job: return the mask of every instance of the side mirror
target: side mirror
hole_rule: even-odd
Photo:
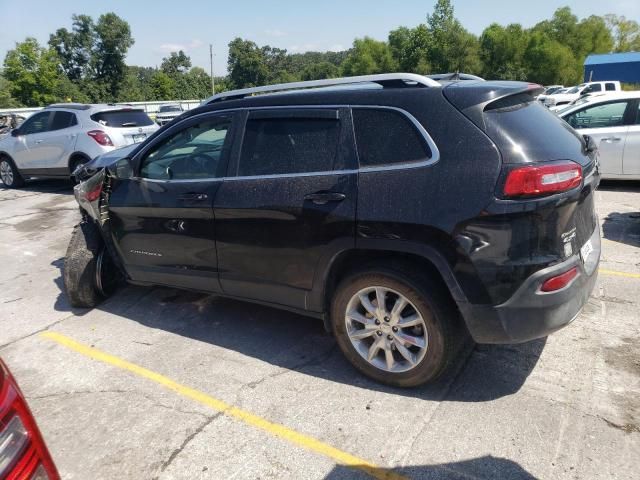
[[[112,171],[118,179],[129,179],[133,177],[133,168],[131,164],[131,158],[122,158],[115,163],[115,169]]]
[[[21,133],[19,128],[14,128],[16,129],[11,130],[11,136],[13,137],[17,137],[21,136]]]

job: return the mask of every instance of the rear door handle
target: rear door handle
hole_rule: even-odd
[[[620,137],[605,137],[607,138],[603,138],[602,140],[609,143],[618,142],[622,140],[622,138]]]
[[[346,194],[335,192],[318,192],[305,195],[304,198],[305,200],[312,201],[314,204],[321,205],[327,204],[329,202],[338,202],[342,201],[346,198]]]
[[[205,193],[186,193],[179,196],[178,199],[184,201],[203,201],[208,199],[208,195]]]

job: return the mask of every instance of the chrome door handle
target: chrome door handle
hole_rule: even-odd
[[[329,202],[339,202],[345,199],[346,195],[341,193],[335,192],[318,192],[316,193],[308,194],[304,196],[304,200],[309,200],[318,205],[323,205]]]
[[[186,193],[179,196],[178,199],[184,201],[203,201],[208,199],[208,195],[205,193]]]
[[[601,140],[609,143],[618,142],[622,140],[622,138],[620,137],[606,137]]]

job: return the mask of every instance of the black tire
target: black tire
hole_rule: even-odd
[[[397,387],[412,387],[435,381],[447,369],[454,359],[466,337],[464,328],[460,328],[461,323],[457,308],[441,283],[419,272],[411,270],[400,264],[378,267],[372,267],[352,273],[339,284],[335,292],[331,308],[331,318],[334,334],[339,346],[346,357],[359,371],[378,382]],[[426,326],[428,341],[425,356],[410,370],[402,372],[389,372],[374,366],[358,352],[348,336],[345,318],[348,304],[357,293],[372,286],[379,286],[393,290],[408,299],[422,317]]]
[[[89,161],[90,160],[84,157],[76,156],[70,160],[69,165],[69,174],[71,179],[75,184],[79,183],[77,179],[73,176],[73,173],[79,165],[83,164]]]
[[[2,181],[7,188],[19,188],[23,186],[25,182],[23,178],[12,159],[6,156],[0,156],[0,172],[6,171],[7,168],[10,175],[3,174],[1,177]]]
[[[111,261],[97,226],[87,221],[84,221],[75,227],[69,244],[63,266],[63,280],[67,297],[72,307],[83,308],[93,308],[112,293],[117,283],[116,269]],[[99,271],[104,274],[98,276]]]

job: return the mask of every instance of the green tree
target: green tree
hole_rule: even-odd
[[[15,108],[23,106],[11,95],[12,90],[12,86],[10,82],[0,74],[0,108]]]
[[[83,79],[87,79],[92,78],[94,73],[92,64],[96,40],[95,35],[95,26],[92,18],[87,15],[74,15],[72,17],[72,30],[69,31],[65,28],[58,29],[54,34],[50,35],[49,42],[49,46],[55,50],[60,60],[60,66],[67,77],[72,81],[76,83]]]
[[[326,61],[321,62],[312,64],[308,66],[302,71],[301,75],[301,79],[306,81],[313,80],[334,78],[339,75],[339,70],[337,66],[333,64]]]
[[[104,85],[108,96],[107,100],[116,100],[126,71],[125,59],[128,50],[134,43],[129,24],[114,13],[108,13],[100,16],[95,26],[96,41],[93,59],[96,75],[96,80]]]
[[[58,100],[56,92],[61,80],[58,70],[58,58],[54,50],[41,47],[35,38],[27,38],[23,43],[16,43],[15,49],[9,51],[5,58],[3,75],[10,83],[12,97],[26,106],[37,106],[52,103]]]
[[[479,56],[483,65],[482,76],[492,79],[521,80],[526,80],[527,72],[524,63],[524,55],[528,45],[529,33],[518,24],[512,24],[504,27],[495,23],[485,29],[480,38]]]
[[[151,79],[151,100],[170,100],[174,99],[175,87],[175,81],[168,75],[159,69],[158,71],[155,71]]]
[[[162,59],[161,67],[160,67],[163,72],[171,76],[174,76],[178,74],[186,73],[190,69],[192,65],[190,57],[186,55],[184,51],[180,50],[177,52],[171,52],[169,56]]]
[[[370,74],[394,72],[397,68],[397,64],[394,60],[389,45],[385,42],[375,40],[369,37],[355,40],[351,51],[345,60],[342,66],[342,74],[346,76],[365,75]]]
[[[579,83],[581,76],[581,69],[576,64],[575,58],[571,50],[566,46],[540,32],[534,32],[531,36],[530,40],[524,55],[524,60],[527,70],[527,78],[531,81],[546,85],[555,83],[570,84]]]
[[[625,19],[627,17],[610,14],[605,16],[605,21],[612,33],[614,40],[614,48],[615,52],[619,52],[640,51],[640,26],[637,21]]]
[[[269,76],[269,72],[265,58],[264,51],[251,41],[236,38],[229,43],[228,67],[229,79],[235,88],[242,88],[254,86],[265,85]]]
[[[428,34],[428,40],[427,57],[433,72],[444,72],[463,71],[467,73],[479,73],[481,68],[479,60],[479,50],[478,39],[466,30],[454,16],[454,10],[450,0],[438,0],[432,14],[427,15],[426,27]]]

